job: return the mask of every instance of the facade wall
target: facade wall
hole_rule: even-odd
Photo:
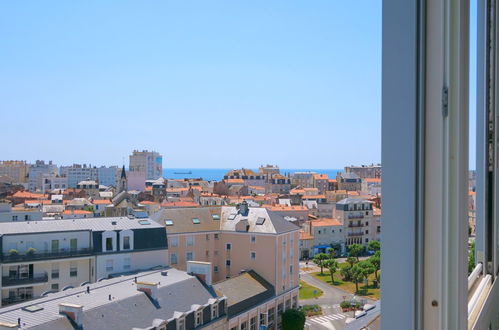
[[[251,325],[252,319],[256,321],[256,329],[260,329],[260,325],[266,326],[266,329],[281,329],[281,316],[284,311],[291,308],[297,308],[298,304],[298,287],[276,296],[270,300],[240,314],[233,316],[229,319],[228,329],[233,330],[238,330],[244,327],[243,325],[245,322],[245,329],[252,329]],[[268,315],[273,315],[274,315],[272,325]],[[263,323],[259,322],[262,317]]]
[[[28,166],[25,161],[0,161],[0,175],[6,175],[13,179],[14,183],[23,183],[27,182],[27,175],[28,171],[27,170]]]
[[[43,212],[42,212],[37,209],[29,209],[25,211],[14,211],[0,212],[0,222],[23,221],[41,221],[43,216]]]
[[[22,255],[28,248],[33,247],[39,252],[52,252],[52,241],[58,241],[59,252],[61,250],[69,251],[71,239],[77,239],[77,249],[90,248],[90,231],[75,231],[73,232],[63,232],[45,233],[33,234],[11,235],[4,235],[2,241],[2,250],[7,252],[11,249],[15,249]]]

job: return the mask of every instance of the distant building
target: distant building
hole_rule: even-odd
[[[327,253],[329,248],[336,247],[337,252],[341,253],[345,252],[345,236],[344,226],[342,222],[336,219],[326,218],[321,218],[316,220],[312,220],[308,223],[310,227],[309,232],[314,238],[313,250],[310,252],[312,256],[318,253]]]
[[[379,165],[372,165],[350,166],[343,168],[345,169],[345,173],[353,173],[360,177],[361,179],[370,178],[381,178],[382,170],[382,166],[378,164]]]
[[[85,180],[79,182],[76,187],[78,189],[85,190],[88,195],[92,198],[98,198],[100,197],[99,192],[99,183],[94,180]]]
[[[46,174],[51,174],[55,175],[59,174],[57,166],[50,161],[46,164],[43,160],[37,160],[34,164],[30,164],[28,170],[28,189],[31,191],[41,190],[42,186],[41,185],[41,181],[38,180],[39,176]]]
[[[129,166],[128,181],[129,189],[143,191],[145,187],[145,181],[159,179],[162,175],[162,156],[158,152],[145,150],[141,151],[135,150],[129,157]]]
[[[52,173],[46,173],[48,174],[43,174],[38,176],[38,181],[36,185],[41,187],[41,192],[43,193],[50,192],[53,190],[63,190],[68,188],[68,178],[65,176]]]
[[[361,191],[371,195],[381,195],[381,179],[379,178],[364,178],[366,179],[362,179],[361,190]]]
[[[117,187],[117,183],[119,176],[121,173],[120,168],[117,166],[111,166],[107,167],[105,166],[101,166],[97,168],[97,179],[99,184],[101,185]]]
[[[312,172],[296,172],[291,174],[291,184],[296,187],[307,188],[312,188],[314,185],[314,175],[318,173]]]
[[[361,189],[361,178],[355,173],[346,173],[339,172],[338,171],[336,180],[337,178],[338,190],[355,191],[360,191]]]
[[[28,166],[25,161],[7,160],[9,161],[0,161],[0,176],[5,175],[12,179],[14,183],[27,183]]]
[[[60,171],[61,175],[65,175],[68,179],[68,188],[76,188],[79,182],[87,180],[91,180],[98,181],[98,172],[97,168],[90,165],[84,164],[74,164],[70,166],[61,166]]]
[[[319,194],[324,194],[328,189],[329,191],[329,178],[327,174],[314,174],[313,177],[313,187],[318,189]]]

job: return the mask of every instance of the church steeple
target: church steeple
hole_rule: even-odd
[[[127,178],[126,173],[125,166],[123,165],[120,178],[118,184],[118,192],[116,193],[119,193],[123,191],[127,191],[128,189]]]

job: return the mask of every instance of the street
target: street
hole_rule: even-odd
[[[303,300],[299,301],[300,305],[311,305],[316,304],[321,306],[324,315],[319,316],[308,317],[305,324],[305,329],[314,330],[312,329],[321,330],[327,329],[334,330],[339,330],[344,328],[346,320],[353,317],[353,312],[343,313],[339,305],[344,300],[352,299],[354,295],[325,283],[309,274],[321,270],[316,265],[311,262],[306,266],[305,262],[300,262],[300,279],[315,287],[319,288],[323,291],[323,295],[318,298]],[[373,303],[373,300],[361,298],[368,303]],[[305,272],[304,268],[308,268]]]

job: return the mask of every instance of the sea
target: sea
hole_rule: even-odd
[[[205,180],[212,181],[218,181],[222,180],[224,175],[232,169],[226,168],[167,168],[163,170],[163,177],[169,179],[182,179],[187,178],[191,179],[196,178],[201,178]],[[322,174],[328,174],[329,178],[336,178],[336,174],[342,170],[336,169],[280,169],[280,173],[283,175],[291,174],[295,172],[314,172]],[[252,169],[253,171],[258,172],[258,169]]]

